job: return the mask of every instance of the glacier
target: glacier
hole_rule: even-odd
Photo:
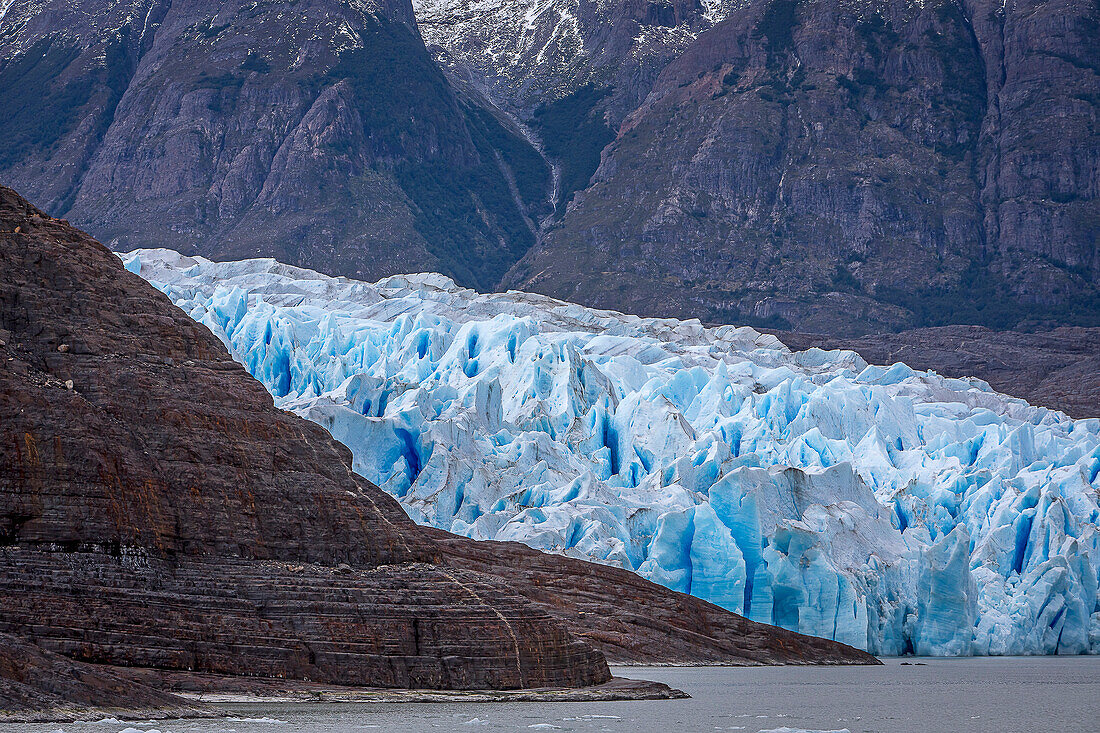
[[[705,327],[697,321],[644,318],[587,308],[528,293],[479,294],[437,274],[394,276],[373,284],[328,276],[265,259],[218,263],[161,249],[120,254],[126,268],[146,278],[195,320],[206,325],[271,393],[277,405],[322,425],[353,451],[353,469],[395,496],[414,520],[473,538],[520,541],[536,548],[614,565],[766,623],[851,644],[881,655],[1100,654],[1100,533],[1100,419],[1080,420],[997,393],[981,380],[951,378],[898,365],[870,365],[852,351],[790,351],[777,338],[740,326]]]

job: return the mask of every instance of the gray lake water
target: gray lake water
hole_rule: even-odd
[[[936,660],[886,660],[885,667],[677,668],[614,668],[615,675],[661,681],[692,694],[691,700],[600,703],[277,704],[224,706],[234,717],[207,721],[162,721],[140,724],[106,721],[94,724],[0,725],[0,733],[53,733],[118,733],[127,728],[165,733],[326,733],[372,731],[454,731],[458,732],[555,730],[615,733],[706,731],[846,730],[854,732],[933,732],[1014,733],[1047,732],[1100,733],[1100,657],[1065,658],[995,658]]]

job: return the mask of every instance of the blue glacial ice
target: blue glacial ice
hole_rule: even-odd
[[[321,424],[353,451],[354,469],[399,499],[414,520],[478,539],[516,540],[546,550],[620,566],[757,620],[845,642],[881,654],[917,653],[930,655],[1100,653],[1098,493],[1100,482],[1100,419],[1079,420],[996,393],[981,380],[948,378],[900,365],[872,366],[847,350],[791,352],[774,337],[734,326],[704,328],[696,321],[646,319],[583,307],[525,293],[479,295],[435,274],[390,277],[374,284],[326,276],[268,260],[216,263],[163,250],[143,250],[121,256],[129,270],[139,273],[215,334],[272,394],[277,405]]]

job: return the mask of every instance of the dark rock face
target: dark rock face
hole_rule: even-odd
[[[870,363],[887,364],[901,361],[917,369],[932,369],[951,377],[977,376],[999,391],[1025,399],[1030,403],[1060,410],[1076,418],[1100,417],[1100,328],[1060,328],[1044,333],[997,331],[975,326],[952,326],[921,329],[844,339],[815,334],[775,331],[776,335],[790,348],[800,350],[815,347],[826,349],[844,348],[854,350]]]
[[[948,323],[976,323],[996,327],[1093,322],[1100,317],[1100,249],[1097,245],[1100,217],[1100,44],[1096,43],[1100,9],[1089,0],[1011,4],[890,2],[858,12],[844,3],[772,0],[750,3],[704,34],[662,72],[649,98],[622,123],[589,188],[579,193],[561,221],[506,279],[506,284],[592,305],[651,315],[696,317],[846,335]]]
[[[403,513],[395,501],[350,471],[350,455],[322,429],[274,408],[268,395],[210,334],[121,264],[113,254],[77,230],[43,216],[8,189],[0,189],[0,495],[0,631],[27,637],[43,648],[86,661],[310,679],[346,684],[467,689],[589,685],[610,678],[603,656],[494,580],[437,567],[438,549]]]
[[[878,660],[866,652],[834,642],[750,621],[695,597],[659,587],[626,570],[539,552],[519,543],[490,541],[474,542],[432,528],[428,532],[442,546],[446,565],[493,574],[508,580],[513,589],[563,623],[575,634],[601,650],[610,662],[625,664],[661,664],[708,663],[738,665],[827,663],[832,664],[879,664]]]
[[[208,709],[117,675],[111,671],[47,652],[32,644],[10,635],[0,634],[0,722],[65,721],[138,713],[145,719],[192,717],[214,715]]]
[[[415,526],[391,497],[350,471],[350,453],[318,426],[274,408],[271,398],[209,333],[87,235],[41,213],[8,189],[0,186],[0,599],[0,631],[78,661],[132,667],[307,680],[342,685],[468,689],[588,686],[611,678],[600,646],[624,659],[812,663],[834,661],[873,663],[873,658],[834,642],[812,639],[751,622],[626,573],[514,547],[505,552]],[[651,601],[655,622],[645,623]]]
[[[470,95],[457,95],[423,47],[408,0],[388,0],[379,4],[323,0],[267,3],[139,0],[107,5],[95,1],[34,3],[18,1],[7,10],[0,35],[0,123],[13,142],[0,155],[0,178],[40,201],[49,212],[75,220],[116,249],[160,245],[221,258],[269,255],[284,261],[368,279],[408,271],[440,270],[471,286],[490,289],[535,240],[535,219],[549,211],[550,178],[547,164],[511,124]]]

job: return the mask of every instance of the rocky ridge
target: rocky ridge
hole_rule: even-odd
[[[417,21],[428,46],[442,65],[457,77],[479,87],[502,108],[522,119],[530,119],[537,107],[558,101],[589,85],[606,91],[610,97],[598,106],[615,125],[644,100],[661,69],[682,52],[701,33],[723,19],[735,3],[730,0],[651,2],[644,0],[618,0],[608,3],[585,0],[511,0],[506,2],[473,4],[452,0],[417,0],[414,4]]]

